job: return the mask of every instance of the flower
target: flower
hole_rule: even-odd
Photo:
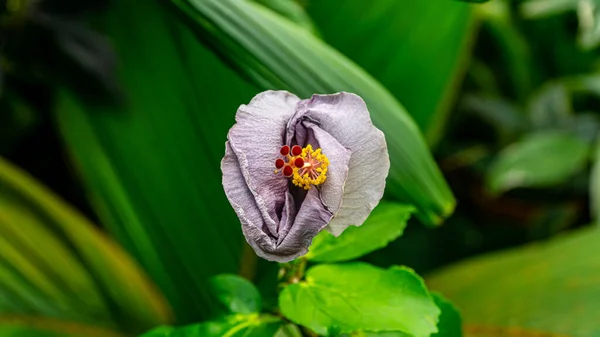
[[[372,124],[366,105],[358,95],[343,92],[330,95],[313,95],[311,99],[302,100],[287,91],[266,91],[255,96],[248,105],[241,105],[236,114],[236,123],[228,133],[225,155],[221,163],[224,189],[228,199],[241,221],[242,229],[247,241],[259,256],[272,261],[287,262],[305,254],[313,238],[324,228],[338,237],[349,225],[360,226],[379,202],[382,197],[390,164],[384,134]]]

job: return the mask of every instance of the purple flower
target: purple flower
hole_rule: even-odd
[[[229,131],[226,152],[221,164],[224,190],[232,206],[240,219],[246,239],[260,257],[279,262],[287,262],[305,254],[313,238],[324,228],[338,237],[349,225],[360,226],[381,199],[390,165],[384,134],[373,125],[364,101],[357,95],[344,92],[330,95],[313,95],[312,99],[302,100],[287,91],[266,91],[254,97],[249,104],[240,106],[236,115],[236,123]]]

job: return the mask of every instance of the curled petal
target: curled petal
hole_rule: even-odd
[[[322,203],[317,189],[310,189],[306,195],[295,217],[293,224],[286,229],[285,235],[280,235],[280,241],[277,246],[276,252],[277,256],[269,256],[274,260],[281,262],[287,262],[306,254],[313,238],[329,223],[333,215]],[[293,204],[292,197],[288,192],[288,198],[286,203]]]
[[[390,165],[384,134],[372,124],[368,110],[363,100],[357,95],[342,92],[337,94],[329,95],[315,95],[309,100],[298,103],[299,109],[293,119],[308,120],[314,121],[322,131],[330,135],[352,153],[348,165],[348,175],[344,185],[341,206],[327,227],[328,231],[337,236],[343,232],[350,225],[360,226],[379,202],[382,197]],[[288,122],[288,135],[291,126]],[[323,190],[324,196],[329,192]]]
[[[327,156],[330,162],[326,180],[320,187],[321,197],[323,202],[330,211],[335,214],[339,211],[342,204],[344,192],[344,188],[349,172],[349,163],[351,158],[352,152],[337,141],[333,136],[316,125],[312,122],[307,121],[302,123],[306,126],[307,131],[323,151]]]
[[[228,142],[237,159],[241,172],[245,179],[245,183],[260,207],[264,221],[271,237],[277,237],[280,211],[284,206],[285,194],[288,189],[288,180],[283,177],[274,174],[274,161],[281,147],[285,142],[285,126],[294,113],[299,99],[294,95],[284,91],[266,91],[254,97],[249,104],[240,106],[236,115],[236,123],[228,133]]]

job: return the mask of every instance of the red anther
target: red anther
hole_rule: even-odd
[[[293,156],[299,156],[302,152],[302,148],[300,146],[296,145],[292,147],[291,151]]]
[[[288,155],[290,151],[290,147],[287,145],[283,145],[285,146],[282,146],[280,150],[280,154],[283,156],[287,156]]]
[[[275,166],[277,169],[281,169],[285,164],[284,160],[280,158],[275,161]]]
[[[283,174],[285,177],[289,177],[293,175],[293,169],[292,167],[288,165],[283,168]]]
[[[304,159],[299,157],[294,160],[294,165],[298,168],[302,168],[304,165]]]

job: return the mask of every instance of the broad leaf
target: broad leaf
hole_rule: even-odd
[[[252,283],[245,279],[236,275],[218,275],[210,279],[210,285],[211,291],[221,305],[225,309],[227,313],[236,314],[248,314],[260,312],[261,308],[261,299],[259,291]]]
[[[300,26],[253,2],[234,0],[170,0],[180,11],[187,16],[190,26],[197,31],[200,38],[208,43],[228,61],[263,89],[287,89],[305,99],[316,93],[331,93],[345,90],[360,95],[368,105],[374,124],[385,133],[392,166],[387,180],[388,192],[396,198],[417,206],[420,219],[429,224],[438,224],[454,210],[455,202],[451,192],[434,162],[416,125],[400,104],[382,85],[340,53]]]
[[[268,8],[292,21],[314,33],[318,35],[318,33],[311,18],[304,10],[300,4],[294,0],[251,0],[263,5]]]
[[[86,102],[67,91],[60,92],[56,109],[56,120],[82,179],[90,192],[95,207],[103,223],[140,262],[161,288],[174,308],[179,323],[193,323],[209,317],[211,306],[207,283],[210,275],[238,272],[243,240],[239,221],[224,194],[221,182],[220,161],[223,156],[227,131],[233,125],[235,112],[240,104],[248,102],[259,90],[247,84],[202,46],[188,29],[180,24],[180,18],[158,1],[114,0],[105,20],[107,32],[113,42],[119,61],[119,75],[125,96],[123,104],[117,107]]]
[[[166,327],[159,327],[139,337],[268,337],[275,336],[283,323],[278,317],[267,315],[260,315],[256,314],[244,315],[239,315],[227,316],[223,320],[205,322],[198,324],[194,324],[178,328]]]
[[[547,242],[531,244],[525,247],[508,250],[479,257],[446,268],[430,276],[427,280],[429,287],[440,291],[460,309],[465,327],[465,333],[475,336],[501,336],[517,334],[524,335],[544,335],[595,336],[600,334],[600,322],[597,318],[600,311],[600,289],[597,281],[600,276],[597,253],[600,240],[600,232],[596,226],[556,238]]]
[[[486,177],[489,188],[495,193],[502,192],[519,187],[547,187],[562,183],[584,167],[588,158],[589,146],[586,142],[568,133],[556,131],[548,131],[531,134],[501,151],[489,169]]]
[[[304,325],[319,334],[328,335],[331,331],[350,332],[358,330],[379,331],[403,331],[416,337],[427,336],[437,331],[436,325],[440,311],[434,303],[421,279],[410,269],[403,267],[393,267],[387,270],[381,269],[365,263],[352,263],[337,265],[319,265],[308,270],[305,281],[287,286],[280,294],[279,303],[282,314],[295,323]]]
[[[390,242],[401,236],[408,220],[414,209],[413,207],[395,203],[387,202],[382,202],[377,206],[369,217],[361,227],[349,227],[337,238],[328,232],[323,231],[316,236],[311,245],[308,254],[304,256],[309,260],[320,262],[334,262],[354,259],[373,251],[384,247]]]
[[[427,138],[430,144],[435,143],[442,134],[442,130],[446,122],[446,117],[464,72],[466,63],[471,53],[471,46],[476,29],[470,5],[450,0],[432,0],[412,1],[380,0],[369,2],[367,6],[363,0],[307,1],[307,9],[326,41],[367,71],[383,84],[406,108]]]
[[[462,336],[462,328],[460,315],[450,302],[437,293],[431,293],[436,305],[437,305],[441,312],[437,326],[438,332],[430,336],[443,337],[458,337]],[[409,337],[410,335],[397,331],[387,332],[356,331],[347,336],[354,337]]]
[[[101,233],[84,217],[22,171],[0,158],[0,314],[24,314],[49,317],[111,328],[118,331],[135,333],[169,321],[169,310],[163,298],[127,254]]]

